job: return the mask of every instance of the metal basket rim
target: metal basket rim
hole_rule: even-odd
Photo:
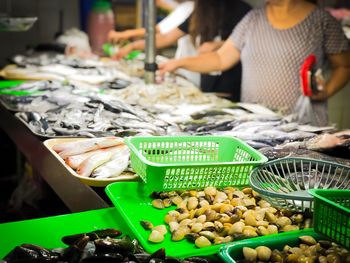
[[[250,172],[249,179],[249,183],[253,190],[263,195],[270,196],[268,197],[280,198],[288,200],[308,201],[312,202],[315,198],[313,196],[307,197],[301,197],[293,196],[288,194],[272,192],[261,188],[258,186],[254,184],[253,179],[257,175],[257,171],[261,170],[273,164],[291,161],[309,161],[317,163],[327,164],[339,167],[340,168],[350,169],[350,167],[345,165],[340,164],[328,161],[314,159],[310,158],[298,157],[283,157],[285,158],[274,159],[276,160],[269,161],[255,168]],[[307,189],[310,190],[312,189]]]

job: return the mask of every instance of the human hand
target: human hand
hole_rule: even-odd
[[[221,41],[208,41],[210,42],[205,42],[202,44],[200,46],[197,50],[199,54],[201,54],[211,52],[216,50],[221,47],[222,43]]]
[[[119,60],[123,58],[127,55],[132,51],[134,50],[133,47],[132,43],[130,44],[129,44],[120,49],[119,50],[116,54],[112,56],[112,59],[117,60]]]
[[[130,37],[128,36],[127,31],[118,32],[118,31],[111,30],[108,34],[108,41],[115,44],[122,41],[128,40]]]
[[[162,63],[158,65],[158,69],[157,73],[161,76],[163,76],[168,72],[174,72],[179,66],[178,60],[172,59],[174,60],[170,60],[164,63]]]
[[[311,99],[311,100],[318,101],[323,101],[328,99],[329,95],[327,91],[325,80],[322,74],[322,72],[321,70],[317,70],[315,74],[315,79],[317,86],[317,91],[312,94]]]

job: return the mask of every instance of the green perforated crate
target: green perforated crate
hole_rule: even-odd
[[[320,189],[316,190],[308,190],[314,197],[314,228],[316,232],[349,249],[350,247],[350,190],[333,190]]]
[[[125,140],[131,151],[131,165],[136,172],[148,186],[150,191],[160,191],[180,189],[189,189],[202,188],[209,186],[223,187],[228,185],[243,186],[248,185],[248,177],[251,170],[255,167],[267,161],[267,158],[259,152],[240,140],[232,137],[220,136],[183,136],[179,137],[163,136],[157,137],[133,137]]]
[[[266,236],[243,240],[228,244],[222,247],[221,248],[219,254],[220,258],[226,263],[235,263],[243,259],[243,247],[255,248],[259,246],[268,246],[271,250],[274,249],[283,250],[284,245],[294,246],[298,246],[299,242],[299,236],[312,236],[318,240],[320,236],[311,229],[304,230],[295,231],[278,234]]]

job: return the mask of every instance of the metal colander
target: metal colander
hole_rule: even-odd
[[[313,198],[308,192],[309,189],[350,189],[350,167],[330,162],[304,158],[284,158],[268,162],[263,165],[256,168],[251,172],[249,180],[252,188],[274,206],[297,212],[313,211]]]

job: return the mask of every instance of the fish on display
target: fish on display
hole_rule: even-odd
[[[123,139],[116,137],[104,137],[100,138],[95,138],[82,140],[72,141],[71,142],[55,144],[52,148],[65,162],[69,166],[76,171],[78,175],[85,177],[90,177],[99,179],[103,179],[120,176],[123,173],[128,170],[130,156],[130,152]]]

